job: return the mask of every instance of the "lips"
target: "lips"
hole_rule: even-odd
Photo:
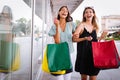
[[[67,14],[61,14],[61,17],[65,17],[63,18],[67,17]]]
[[[62,14],[63,16],[67,16],[67,14]]]
[[[87,18],[92,18],[92,16],[87,16]]]

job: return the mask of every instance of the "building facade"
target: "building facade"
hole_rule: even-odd
[[[101,21],[102,30],[107,29],[110,31],[108,32],[114,32],[118,31],[116,32],[120,31],[120,15],[111,15],[107,16],[102,16]]]

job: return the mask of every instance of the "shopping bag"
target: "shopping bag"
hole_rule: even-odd
[[[9,72],[18,70],[20,67],[20,49],[18,44],[16,43],[4,41],[1,40],[0,43],[0,72]]]
[[[118,68],[120,65],[120,60],[118,52],[116,48],[116,46],[114,42],[114,40],[109,40],[111,41],[99,42],[92,42],[92,46],[93,56],[94,66],[101,69],[107,69]]]
[[[49,68],[48,67],[48,62],[46,54],[47,56],[46,52],[47,54],[47,46],[44,51],[44,55],[43,53],[44,57],[43,55],[42,66],[42,70],[45,72],[52,74],[61,74],[59,75],[64,74],[65,74],[66,71],[65,70],[54,72],[50,72]]]
[[[48,65],[50,72],[56,72],[61,70],[65,70],[72,69],[72,65],[70,57],[69,48],[68,43],[66,42],[61,42],[63,43],[55,44],[48,44],[47,47],[47,53]]]

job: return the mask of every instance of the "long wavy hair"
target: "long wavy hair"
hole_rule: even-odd
[[[74,21],[73,20],[73,19],[70,15],[70,13],[67,6],[63,6],[59,9],[59,13],[60,12],[62,8],[66,8],[68,10],[68,14],[66,18],[66,22]],[[60,15],[58,13],[57,19],[60,20]]]
[[[97,19],[95,11],[92,7],[86,7],[83,12],[83,17],[82,22],[86,22],[86,18],[84,16],[85,12],[87,9],[91,9],[93,11],[94,15],[92,20],[92,24],[94,28],[94,29],[98,30],[99,28],[97,23]]]

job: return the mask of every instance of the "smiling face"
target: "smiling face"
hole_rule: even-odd
[[[70,15],[70,13],[67,6],[62,6],[59,10],[57,17],[58,20],[63,19],[67,20],[65,21],[68,22],[73,21],[73,19]]]
[[[63,7],[59,10],[59,14],[60,18],[65,19],[67,18],[68,14],[68,9],[66,7]]]
[[[89,21],[91,20],[91,22],[94,16],[93,10],[91,9],[86,9],[85,12],[84,16],[88,22]]]
[[[97,23],[97,19],[94,8],[92,7],[86,7],[83,12],[83,17],[82,22],[90,21],[92,24],[94,28],[94,29],[98,30],[99,28]]]
[[[83,22],[88,21],[94,21],[92,20],[96,18],[96,17],[94,9],[90,7],[86,7],[84,11],[83,12]]]

